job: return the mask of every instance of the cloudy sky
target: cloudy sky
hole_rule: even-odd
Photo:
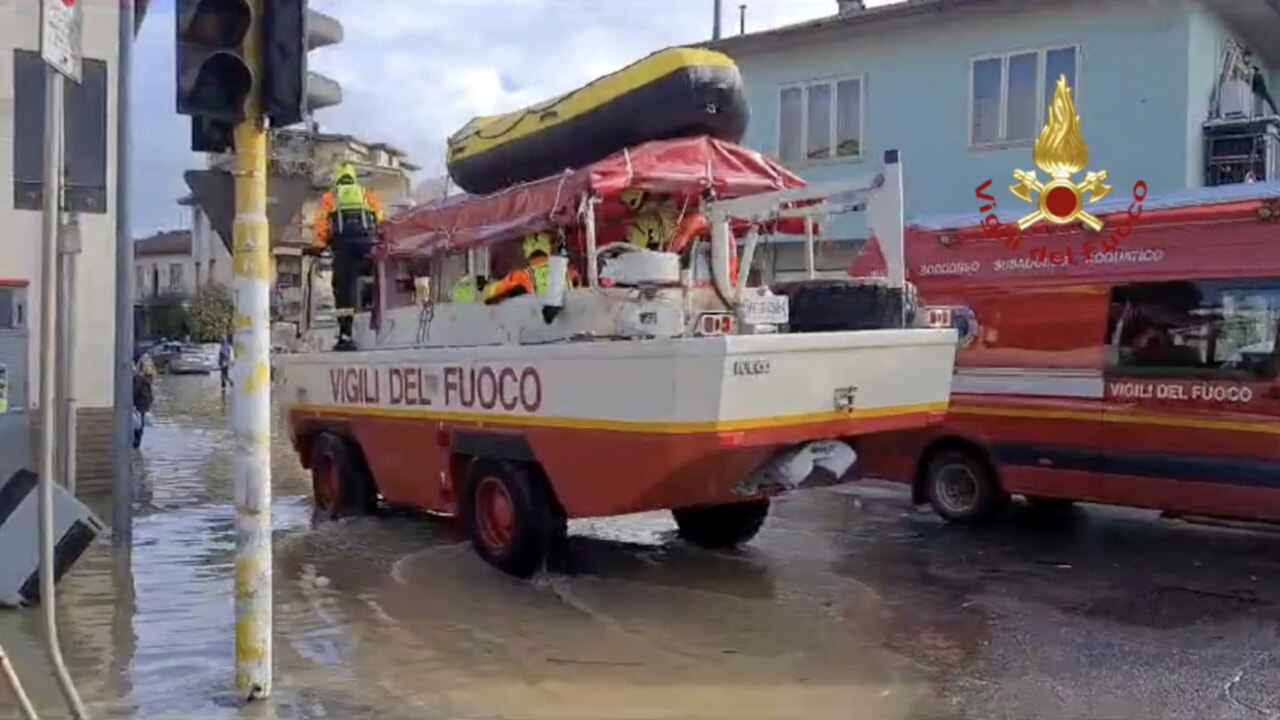
[[[313,69],[340,81],[345,91],[344,104],[316,113],[322,129],[390,143],[409,152],[412,160],[423,166],[420,180],[443,173],[443,139],[474,116],[509,111],[566,91],[666,46],[699,41],[710,36],[713,0],[312,0],[312,6],[339,19],[345,26],[344,43],[314,52]],[[175,202],[186,190],[181,171],[204,164],[189,152],[189,119],[174,114],[174,40],[173,0],[153,0],[135,54],[134,229],[136,237],[181,224],[182,215]],[[746,2],[748,32],[833,14],[836,0],[725,0],[725,32],[737,32],[739,2]]]

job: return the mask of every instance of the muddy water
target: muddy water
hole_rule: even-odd
[[[676,543],[665,514],[570,524],[579,573],[515,582],[478,562],[450,524],[401,515],[311,526],[308,482],[284,441],[275,445],[275,692],[271,700],[245,707],[233,696],[231,448],[216,378],[164,378],[158,389],[158,419],[136,460],[137,514],[133,556],[114,555],[105,541],[93,548],[61,583],[59,600],[64,653],[94,717],[181,720],[423,718],[532,720],[1068,718],[1087,717],[1244,720],[1280,718],[1280,535],[1162,522],[1136,511],[1092,508],[1051,517],[1013,511],[1008,521],[986,528],[951,528],[911,506],[900,487],[862,485],[846,493],[807,491],[779,503],[759,538],[739,554],[707,553]],[[0,611],[0,636],[48,718],[64,717],[41,647],[40,616],[37,611]],[[16,716],[9,695],[0,687],[0,720]],[[88,498],[105,515],[107,498]]]
[[[105,539],[90,551],[59,586],[63,647],[79,688],[96,717],[181,718],[592,718],[831,718],[909,716],[927,689],[900,658],[878,647],[880,612],[873,592],[833,574],[817,573],[800,592],[787,578],[803,571],[789,565],[787,543],[807,542],[806,535],[779,530],[781,552],[720,555],[690,550],[671,542],[671,526],[665,515],[574,525],[584,573],[520,583],[481,565],[449,524],[401,516],[311,526],[308,479],[281,437],[274,446],[276,582],[276,692],[269,702],[243,708],[230,692],[233,668],[231,576],[234,530],[227,408],[214,378],[164,378],[158,387],[157,426],[150,429],[135,462],[137,509],[132,557],[113,553]],[[48,718],[64,716],[43,655],[38,611],[0,612],[0,636]],[[13,712],[7,693],[0,690],[0,718]],[[106,517],[109,499],[92,497],[88,501]]]

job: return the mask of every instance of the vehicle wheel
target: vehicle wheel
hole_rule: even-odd
[[[371,514],[376,508],[376,496],[372,480],[356,445],[340,436],[330,433],[322,433],[313,441],[311,455],[311,469],[316,514],[321,517],[333,520],[343,517]]]
[[[472,462],[469,470],[462,511],[467,533],[478,555],[488,563],[508,574],[522,578],[529,578],[541,567],[556,543],[556,535],[563,532],[563,523],[557,523],[553,504],[531,467],[519,463],[478,458]]]
[[[949,450],[936,455],[929,464],[925,484],[925,494],[933,510],[946,521],[958,523],[978,523],[988,519],[1005,506],[1009,497],[1000,486],[998,480],[986,463],[974,453],[962,450]]]
[[[858,283],[835,280],[816,280],[781,284],[771,288],[776,294],[788,296],[790,305],[790,328],[792,332],[826,332],[900,327],[904,301],[907,307],[907,323],[914,322],[915,306],[912,288],[908,287],[906,292],[877,283]]]
[[[691,544],[708,549],[723,549],[732,548],[749,541],[758,534],[769,512],[771,502],[767,499],[739,503],[711,506],[684,508],[673,510],[672,514],[677,524],[679,536]]]

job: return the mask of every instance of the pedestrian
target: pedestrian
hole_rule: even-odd
[[[154,401],[153,383],[156,375],[156,370],[153,362],[149,354],[144,354],[140,360],[134,375],[133,392],[134,417],[133,428],[133,448],[140,448],[143,432]]]
[[[231,337],[229,334],[224,337],[219,349],[219,365],[221,377],[221,387],[224,393],[228,387],[233,385],[229,374],[232,356],[232,348]]]

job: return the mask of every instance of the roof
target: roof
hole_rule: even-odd
[[[154,235],[136,240],[134,244],[134,257],[142,257],[164,255],[189,255],[192,251],[192,236],[190,230],[173,230],[158,233]]]
[[[385,221],[385,234],[391,255],[419,255],[469,248],[574,223],[583,195],[590,194],[607,198],[628,187],[694,197],[709,189],[723,199],[804,186],[804,181],[757,151],[704,136],[649,142],[616,153],[592,165],[512,187],[487,196],[455,195],[417,207]]]
[[[878,25],[882,22],[902,20],[968,9],[973,6],[990,5],[999,0],[902,0],[890,4],[849,11],[760,32],[724,37],[717,41],[711,41],[703,46],[732,54],[775,49],[796,43],[813,41],[815,35],[836,33],[869,25]]]

